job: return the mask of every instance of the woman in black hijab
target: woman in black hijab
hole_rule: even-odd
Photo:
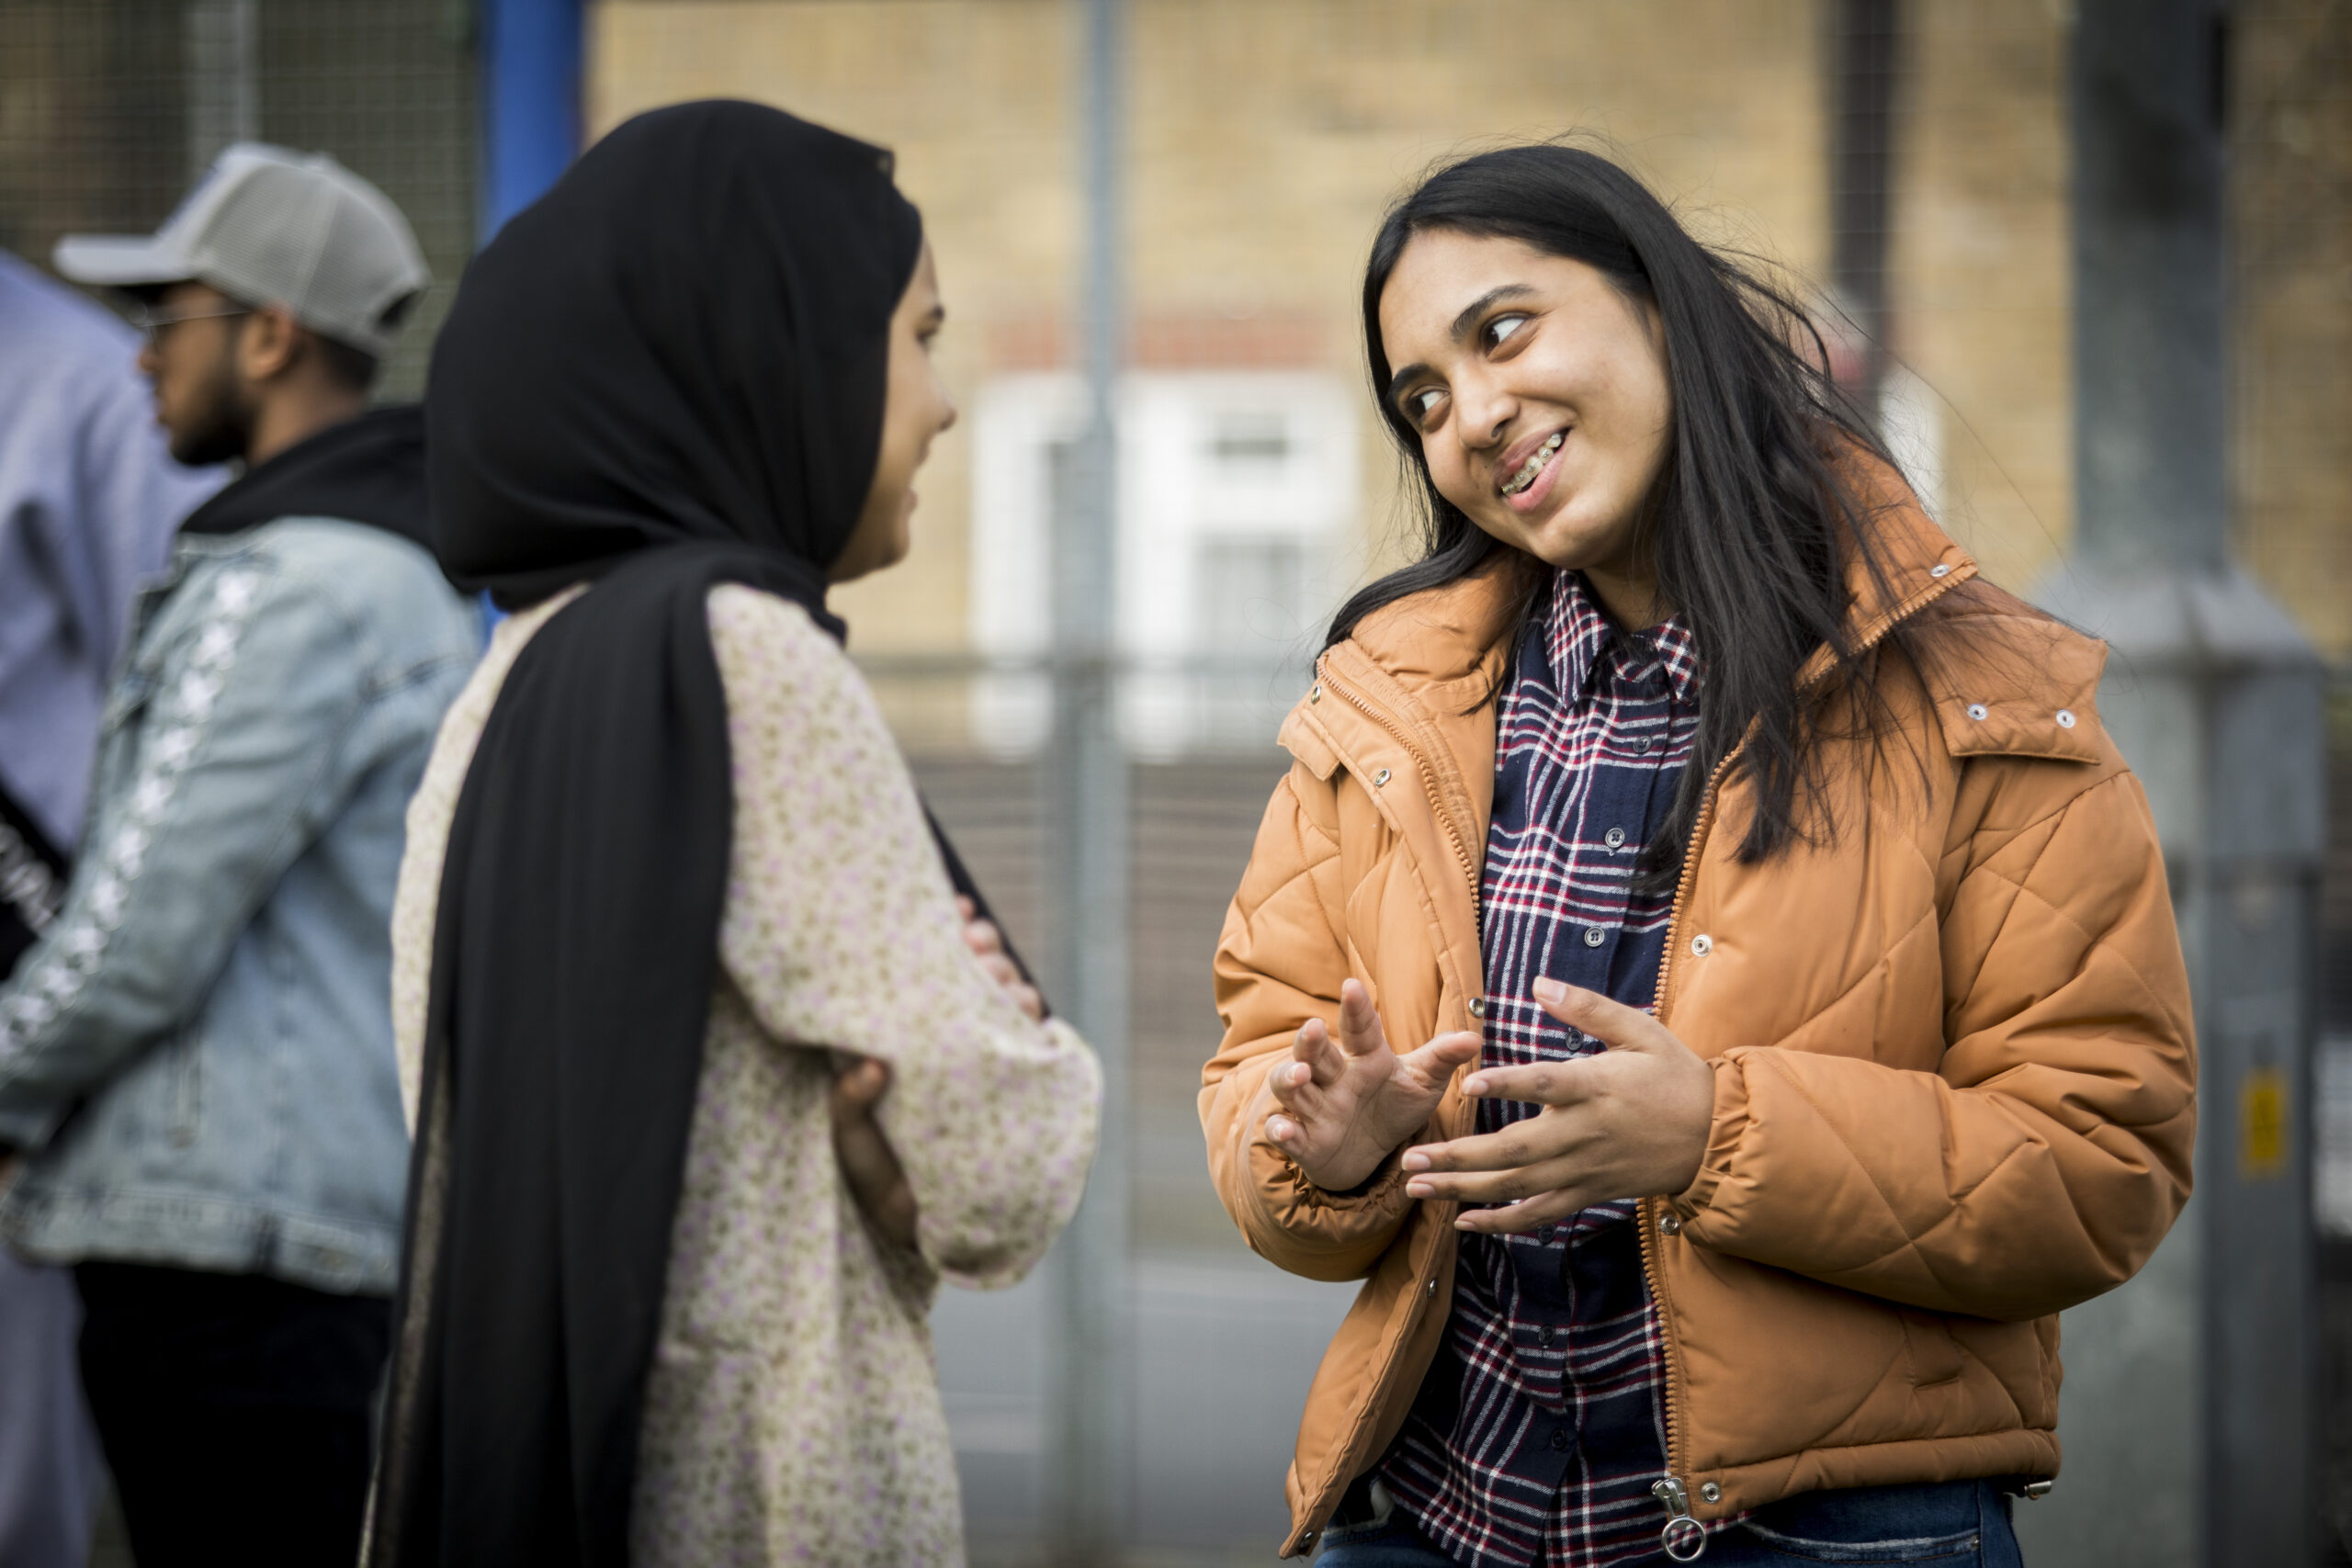
[[[937,1278],[1001,1283],[1026,1270],[1075,1206],[1093,1141],[1099,1081],[1084,1044],[974,959],[954,897],[968,885],[933,835],[872,699],[842,653],[825,588],[904,556],[913,470],[954,415],[927,353],[942,312],[918,215],[892,186],[888,154],[770,109],[708,102],[652,112],[615,130],[475,260],[437,344],[426,402],[435,523],[444,563],[514,612],[446,722],[414,805],[395,920],[395,1021],[417,1118],[410,1235],[370,1564],[959,1562],[959,1509],[924,1322]],[[827,1115],[833,1061],[844,1055],[884,1064],[894,1084],[879,1112],[915,1206],[894,1236],[862,1216],[834,1162]]]

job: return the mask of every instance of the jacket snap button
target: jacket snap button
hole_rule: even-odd
[[[1438,1288],[1438,1280],[1433,1277],[1427,1281],[1426,1290],[1427,1294],[1434,1295]]]
[[[1722,1489],[1717,1483],[1708,1482],[1702,1484],[1700,1490],[1702,1499],[1711,1504],[1720,1502],[1723,1495]]]
[[[1658,1228],[1661,1233],[1669,1236],[1678,1235],[1682,1226],[1679,1216],[1669,1212],[1661,1215],[1658,1222]]]
[[[2075,727],[2075,716],[2069,709],[2059,709],[2055,716],[2056,722],[2063,728],[2070,729]]]
[[[1467,1010],[1472,1017],[1483,1019],[1486,1014],[1486,1000],[1482,998],[1472,998],[1467,1004]]]
[[[1948,575],[1952,569],[1949,563],[1939,563],[1931,569],[1929,575],[1935,579],[1940,579]]]
[[[1694,956],[1703,957],[1711,953],[1713,945],[1711,935],[1701,933],[1694,936],[1690,944],[1690,950]]]
[[[1310,694],[1310,704],[1319,703],[1321,693],[1319,682],[1312,688]]]
[[[1974,721],[1982,721],[1988,716],[1989,709],[1984,704],[1970,704],[1965,710],[1969,718]]]
[[[1373,781],[1374,787],[1380,787],[1385,785],[1391,776],[1391,771],[1386,768],[1381,768],[1376,773]]]

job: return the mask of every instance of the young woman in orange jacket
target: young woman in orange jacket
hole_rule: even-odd
[[[1363,299],[1374,394],[1426,502],[1426,554],[1348,603],[1282,738],[1295,763],[1272,800],[1215,961],[1224,1034],[1200,1098],[1213,1179],[1250,1246],[1289,1271],[1365,1283],[1314,1381],[1289,1478],[1292,1555],[1317,1547],[1332,1568],[1657,1562],[2016,1563],[2009,1503],[2057,1473],[2058,1311],[2121,1283],[2155,1248],[2189,1191],[2195,1076],[2187,983],[2149,807],[2094,707],[2104,649],[1990,585],[1926,514],[1804,343],[1802,313],[1747,271],[1698,244],[1635,179],[1591,153],[1544,144],[1483,153],[1439,172],[1392,209],[1374,243]]]

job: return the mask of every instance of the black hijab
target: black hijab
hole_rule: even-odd
[[[616,129],[498,236],[469,267],[435,353],[426,403],[436,546],[451,574],[517,608],[588,578],[595,586],[539,629],[505,680],[466,778],[447,844],[434,942],[424,1081],[371,1564],[624,1564],[641,1400],[658,1322],[711,993],[730,845],[733,795],[724,695],[707,629],[708,588],[735,581],[796,600],[837,637],[824,607],[825,570],[847,541],[868,490],[881,436],[889,321],[917,262],[922,231],[882,152],[763,107],[713,101],[654,111]]]

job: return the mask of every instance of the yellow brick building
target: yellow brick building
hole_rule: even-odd
[[[1432,161],[1500,140],[1583,132],[1617,150],[1707,230],[1810,269],[1825,245],[1814,19],[1797,0],[1715,0],[1682,6],[1668,26],[1655,3],[1298,4],[1278,0],[1143,0],[1130,8],[1125,173],[1131,361],[1140,370],[1319,371],[1353,400],[1355,472],[1336,479],[1356,493],[1342,573],[1359,575],[1399,548],[1395,464],[1363,395],[1357,298],[1364,253],[1384,206]],[[1068,362],[1081,240],[1075,137],[1079,10],[1063,0],[608,0],[593,13],[591,128],[680,97],[724,94],[768,101],[896,149],[901,184],[924,211],[952,314],[940,353],[969,413],[994,379]],[[865,651],[963,648],[968,628],[973,449],[970,419],[939,446],[923,481],[916,554],[909,566],[841,596]]]
[[[1135,0],[1130,8],[1125,175],[1132,362],[1139,367],[1299,367],[1353,388],[1362,377],[1355,293],[1366,243],[1385,204],[1432,160],[1508,139],[1581,133],[1624,158],[1705,233],[1815,280],[1827,263],[1826,20],[1817,0]],[[1075,149],[1079,8],[1062,0],[605,0],[593,11],[591,130],[679,97],[725,94],[769,101],[890,146],[935,240],[955,321],[943,350],[952,379],[976,403],[995,378],[1067,363],[1081,231]],[[2064,547],[2071,530],[2064,11],[2055,0],[1921,0],[1905,7],[1896,117],[1890,328],[1917,459],[1948,524],[2001,581],[2024,587]],[[2352,559],[2352,99],[2343,7],[2301,0],[2251,0],[2240,8],[2234,62],[2240,322],[2238,436],[2241,548],[2335,659],[2352,654],[2352,604],[2341,586]],[[933,458],[911,565],[843,596],[866,650],[959,649],[971,644],[973,456],[967,427]],[[1399,549],[1394,461],[1360,400],[1352,531],[1342,574],[1362,574]]]

